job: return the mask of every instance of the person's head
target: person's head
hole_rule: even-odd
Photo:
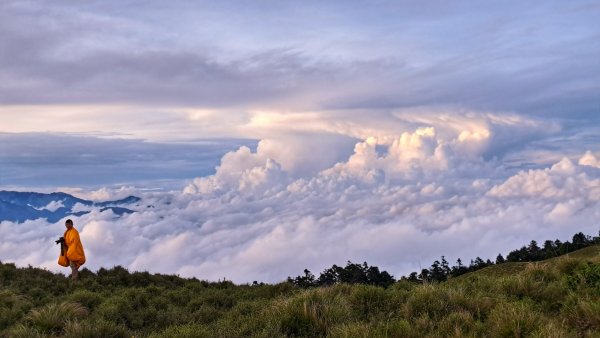
[[[65,223],[65,225],[67,229],[71,229],[73,226],[73,221],[71,219],[67,219]]]

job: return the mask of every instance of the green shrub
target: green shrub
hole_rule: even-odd
[[[579,265],[571,271],[571,274],[567,278],[567,283],[571,289],[575,289],[579,287],[588,287],[594,289],[600,297],[600,264],[595,264],[589,263]]]
[[[123,299],[117,295],[113,295],[113,296],[107,299],[98,306],[95,314],[101,318],[114,323],[126,325],[131,328],[129,325],[127,316],[133,312],[133,308]]]
[[[209,293],[204,297],[203,301],[207,304],[217,309],[226,310],[231,309],[236,304],[237,300],[233,295],[228,292],[224,292],[220,290],[214,290],[214,292]]]
[[[98,305],[102,303],[103,297],[98,293],[86,290],[77,290],[68,297],[69,301],[81,304],[91,311],[93,311]]]
[[[190,289],[184,288],[179,288],[177,289],[168,291],[165,293],[165,297],[167,297],[169,301],[169,303],[174,304],[178,306],[186,306],[193,296],[193,294]]]
[[[256,300],[247,300],[238,302],[231,310],[229,314],[236,317],[251,316],[255,315],[259,313],[266,308],[269,303],[269,300],[262,300],[258,299]]]
[[[0,293],[0,331],[7,328],[22,318],[26,312],[31,306],[27,298],[7,290],[2,290]]]
[[[190,314],[190,319],[193,321],[204,324],[208,324],[216,321],[223,316],[223,312],[205,304],[201,303],[198,307],[194,306],[194,310]]]
[[[140,330],[147,332],[162,329],[172,324],[180,323],[181,321],[177,315],[181,315],[183,311],[175,309],[171,311],[167,298],[159,294],[153,296],[143,289],[137,288],[128,288],[120,292],[114,294],[99,305],[94,313],[99,317],[117,324],[123,325],[132,330]]]

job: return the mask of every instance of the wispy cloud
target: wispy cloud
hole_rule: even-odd
[[[535,6],[519,3],[495,5],[493,9],[467,3],[415,6],[408,3],[382,2],[377,5],[335,3],[295,5],[270,2],[266,11],[245,6],[232,11],[231,4],[156,3],[141,7],[118,3],[122,14],[116,15],[117,3],[87,4],[59,3],[49,7],[41,3],[9,1],[2,4],[0,39],[0,73],[3,79],[0,101],[5,104],[96,104],[218,108],[232,110],[267,109],[308,110],[396,108],[437,104],[463,105],[477,109],[584,118],[596,108],[598,87],[595,75],[598,71],[598,31],[593,23],[599,8],[579,9],[584,3],[547,3]],[[157,29],[174,23],[174,30]],[[284,24],[283,17],[296,24]]]

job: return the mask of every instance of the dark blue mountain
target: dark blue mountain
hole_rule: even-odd
[[[122,207],[124,206],[134,204],[142,200],[138,197],[132,196],[119,200],[113,201],[95,202],[78,198],[65,193],[59,192],[47,194],[32,192],[0,191],[0,221],[8,221],[20,223],[29,220],[33,220],[41,218],[46,218],[48,222],[55,223],[68,216],[80,216],[90,212],[88,211],[82,211],[74,212],[73,208],[77,203],[92,208],[97,208],[102,212],[110,210],[115,214],[119,216],[135,212],[133,210]]]
[[[110,210],[115,214],[119,216],[121,216],[125,214],[130,214],[134,212],[135,211],[126,208],[120,207],[106,207],[99,210],[102,212],[109,210]]]
[[[129,196],[125,198],[120,200],[112,201],[100,202],[94,203],[94,206],[102,207],[115,206],[123,205],[132,204],[139,202],[141,200],[139,197],[133,196]]]

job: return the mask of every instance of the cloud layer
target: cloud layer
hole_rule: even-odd
[[[183,128],[185,138],[200,135],[263,138],[267,136],[236,129],[262,113],[315,113],[326,119],[358,121],[367,112],[371,117],[398,109],[437,106],[459,106],[480,111],[511,112],[538,117],[572,119],[581,125],[598,124],[597,102],[599,62],[598,29],[595,23],[600,7],[587,1],[551,1],[536,5],[517,1],[480,5],[467,2],[437,3],[431,6],[401,1],[355,2],[350,6],[344,1],[307,1],[300,5],[268,1],[262,6],[206,1],[190,3],[186,1],[139,3],[116,1],[74,3],[69,1],[39,2],[9,0],[0,3],[0,131],[65,131],[65,125],[80,131],[107,130],[143,134],[142,138],[180,138],[181,125],[172,121],[183,119],[195,127]],[[188,112],[196,118],[184,119]],[[390,119],[379,119],[381,126]]]
[[[90,269],[119,264],[131,269],[177,274],[214,280],[225,277],[238,282],[264,281],[275,282],[308,268],[316,272],[333,264],[343,264],[346,260],[367,261],[398,276],[427,265],[442,254],[453,260],[457,258],[492,257],[527,243],[531,239],[566,238],[576,232],[594,234],[599,230],[594,220],[600,216],[600,170],[596,153],[582,151],[577,158],[564,158],[550,165],[532,169],[520,169],[504,163],[496,154],[499,148],[520,148],[513,140],[528,140],[541,122],[525,120],[510,124],[505,119],[486,114],[464,119],[465,123],[431,122],[391,138],[385,133],[357,141],[349,155],[343,161],[323,154],[309,141],[303,147],[292,142],[285,148],[286,140],[263,139],[255,151],[245,146],[224,155],[214,174],[193,179],[183,191],[161,192],[134,191],[143,198],[143,205],[136,213],[118,218],[108,212],[94,212],[76,219],[87,254]],[[22,223],[16,233],[14,223],[0,223],[0,256],[3,260],[44,266],[57,271],[56,254],[52,239],[62,232],[62,224],[50,225],[40,220]],[[132,189],[104,190],[89,193],[101,197],[132,193]],[[347,143],[334,138],[323,150],[345,148]]]

